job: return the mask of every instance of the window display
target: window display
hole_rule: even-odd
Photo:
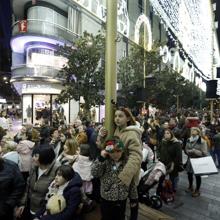
[[[32,123],[32,95],[23,95],[23,121],[24,125],[26,123]]]
[[[70,122],[69,121],[69,103],[64,104],[60,104],[57,100],[58,95],[46,94],[47,95],[39,94],[27,94],[23,95],[23,124],[28,123],[32,123],[36,127],[40,127],[42,123],[43,120],[48,120],[49,124],[54,127],[58,127],[61,121],[63,121],[66,123]]]
[[[33,122],[34,126],[38,126],[41,125],[43,119],[48,119],[46,120],[50,121],[51,112],[50,107],[50,95],[33,95],[33,109],[34,107],[33,116]]]

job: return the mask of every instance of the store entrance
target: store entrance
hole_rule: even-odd
[[[58,125],[60,120],[65,120],[64,109],[57,101],[57,96],[59,95],[45,94],[27,94],[23,95],[23,115],[23,124],[27,123],[31,123],[36,127],[40,127],[43,121],[44,120],[48,120],[49,124],[55,127],[57,123]]]

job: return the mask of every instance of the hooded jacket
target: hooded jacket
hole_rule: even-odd
[[[75,172],[74,176],[66,187],[63,192],[63,195],[66,201],[66,208],[61,212],[57,214],[51,215],[49,214],[45,215],[41,215],[45,212],[46,208],[42,209],[39,213],[37,213],[36,217],[42,220],[69,220],[76,219],[76,211],[81,201],[81,191],[82,181],[78,173]]]
[[[32,160],[32,153],[35,143],[31,141],[27,140],[22,140],[24,141],[20,141],[16,149],[20,157],[20,168],[21,172],[29,172],[31,168]]]
[[[73,167],[74,171],[78,172],[83,181],[90,181],[94,178],[93,177],[91,173],[91,169],[92,165],[93,162],[89,159],[90,158],[82,155],[78,155],[78,156],[72,167]]]
[[[120,128],[116,128],[114,135],[119,137],[123,143],[125,147],[125,156],[127,160],[127,162],[124,167],[122,171],[120,172],[118,177],[122,182],[123,183],[128,186],[131,184],[132,179],[134,179],[135,185],[138,185],[139,179],[139,175],[141,167],[142,159],[142,142],[141,140],[142,130],[136,126],[129,126],[121,130],[118,129]]]

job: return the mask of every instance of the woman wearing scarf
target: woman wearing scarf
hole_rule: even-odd
[[[194,197],[196,197],[200,196],[201,176],[197,175],[195,176],[196,180],[196,187],[194,191],[193,184],[193,170],[190,162],[190,158],[197,158],[207,156],[207,154],[208,154],[206,141],[202,139],[200,129],[197,127],[192,127],[191,130],[191,135],[189,139],[187,140],[186,147],[185,151],[188,156],[188,159],[186,165],[186,169],[188,176],[189,186],[186,192],[192,193],[193,198]]]

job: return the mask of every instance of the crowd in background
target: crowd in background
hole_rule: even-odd
[[[103,220],[117,219],[121,220],[125,219],[126,201],[130,200],[131,220],[138,219],[138,186],[141,169],[147,170],[150,162],[154,163],[158,160],[165,165],[167,175],[172,183],[174,193],[178,190],[179,172],[186,171],[189,184],[186,188],[186,192],[190,193],[194,197],[200,196],[201,176],[196,176],[196,186],[193,185],[193,171],[189,159],[206,156],[210,153],[219,169],[220,167],[220,118],[217,113],[212,122],[207,112],[186,111],[178,114],[157,112],[154,116],[148,115],[134,117],[127,108],[118,108],[115,112],[114,122],[115,128],[114,135],[107,140],[108,132],[103,125],[77,119],[71,124],[60,123],[53,127],[49,125],[49,121],[44,119],[41,128],[34,128],[32,124],[23,125],[14,137],[7,135],[10,127],[2,127],[0,123],[0,213],[1,219],[40,219],[44,220],[55,219],[59,220],[80,219],[83,213],[93,210],[96,205],[100,203]],[[160,195],[162,186],[166,175],[161,175],[158,179],[157,194]],[[151,159],[146,160],[143,149],[153,152]],[[183,165],[182,158],[184,152],[187,156],[187,162]]]

